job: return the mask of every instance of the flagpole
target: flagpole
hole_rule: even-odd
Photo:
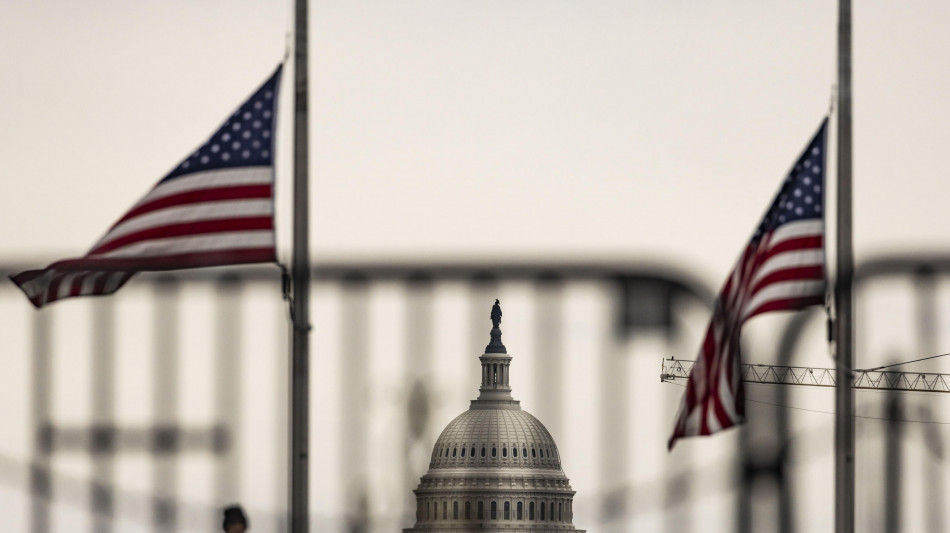
[[[309,529],[308,495],[309,489],[308,475],[309,427],[309,305],[310,275],[308,233],[309,214],[308,209],[308,165],[308,9],[307,0],[295,0],[294,94],[294,218],[292,273],[293,300],[292,305],[291,419],[290,504],[290,533],[307,533]]]
[[[852,174],[851,43],[851,0],[839,0],[838,50],[837,165],[837,267],[835,290],[835,351],[838,363],[836,374],[835,469],[835,533],[854,533],[855,453],[854,428],[854,393],[852,387],[852,371],[854,367],[853,344],[853,258],[852,231]]]

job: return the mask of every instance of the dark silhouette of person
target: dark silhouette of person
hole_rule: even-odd
[[[249,522],[241,507],[237,505],[227,507],[223,511],[223,522],[222,527],[225,533],[245,533],[249,528]]]

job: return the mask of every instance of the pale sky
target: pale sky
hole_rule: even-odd
[[[831,1],[765,2],[748,1],[350,0],[311,2],[311,250],[315,258],[618,258],[684,266],[712,287],[718,287],[762,216],[785,174],[827,112],[836,75],[836,3]],[[85,1],[0,1],[0,192],[0,261],[44,261],[83,254],[121,214],[206,138],[282,61],[291,28],[290,4],[263,0]],[[942,253],[950,250],[950,220],[946,209],[950,166],[944,147],[950,139],[950,2],[864,0],[854,5],[854,240],[857,260],[906,251]],[[878,360],[890,349],[913,350],[909,302],[881,297],[894,316],[868,314],[868,348]],[[278,142],[279,237],[286,261],[290,219],[290,69],[285,76]],[[794,396],[803,405],[827,410],[829,395],[806,392]],[[829,366],[820,333],[807,341],[817,355],[809,363]],[[830,457],[808,475],[827,481]],[[568,472],[584,491],[586,472]],[[757,336],[751,343],[771,347],[772,338]],[[698,348],[698,339],[682,350],[687,358]],[[317,299],[327,317],[337,309]]]
[[[726,272],[765,209],[785,172],[827,111],[835,75],[836,9],[832,2],[478,2],[441,0],[397,2],[313,2],[311,70],[312,250],[317,257],[368,256],[600,255],[696,263],[713,285]],[[4,162],[4,194],[0,199],[0,253],[8,259],[83,253],[108,225],[216,128],[223,119],[281,60],[290,23],[289,7],[263,1],[91,2],[7,2],[0,26],[0,87],[0,157]],[[895,249],[940,249],[948,239],[943,183],[950,166],[941,149],[950,132],[950,104],[943,96],[950,82],[947,26],[950,4],[935,2],[858,2],[855,8],[855,249],[859,258]],[[280,141],[282,208],[289,193],[289,130]],[[289,209],[282,209],[282,243],[288,240]],[[289,126],[290,97],[284,91],[282,125]]]

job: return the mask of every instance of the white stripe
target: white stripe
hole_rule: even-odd
[[[701,418],[703,405],[702,403],[698,403],[689,414],[686,419],[686,422],[684,428],[684,436],[695,436],[700,434],[701,426]]]
[[[710,404],[709,408],[705,409],[707,430],[711,434],[720,431],[722,427],[719,422],[717,415],[716,417],[715,409]]]
[[[242,185],[269,184],[273,183],[273,168],[268,166],[208,170],[180,177],[164,183],[160,183],[140,200],[135,206],[174,194],[202,189]]]
[[[773,231],[769,243],[770,247],[787,240],[801,237],[816,236],[820,236],[824,234],[824,221],[820,219],[806,219],[787,223],[780,226]]]
[[[760,266],[749,287],[754,287],[761,279],[774,272],[790,268],[809,266],[823,266],[825,257],[823,249],[806,249],[802,250],[795,250],[778,254],[770,258]]]
[[[78,276],[82,275],[84,272],[74,272],[66,275],[62,278],[60,284],[57,289],[56,299],[61,299],[69,296],[70,291],[73,280]]]
[[[762,305],[771,301],[802,297],[824,295],[825,285],[824,281],[808,280],[810,281],[787,281],[779,282],[769,285],[760,291],[743,306],[742,318],[746,318],[749,314]]]
[[[99,280],[108,275],[108,272],[97,272],[96,274],[88,277],[84,280],[81,294],[88,295],[96,294],[95,289],[96,284]]]
[[[91,248],[93,250],[117,238],[134,232],[175,223],[195,222],[201,220],[217,220],[241,217],[268,216],[273,214],[273,204],[272,199],[264,199],[215,201],[201,203],[175,206],[147,213],[124,222],[110,231]]]
[[[255,230],[251,231],[223,232],[214,234],[186,236],[152,240],[139,242],[103,254],[99,254],[90,257],[121,258],[144,258],[198,252],[208,252],[232,249],[274,247],[274,232],[270,230]]]

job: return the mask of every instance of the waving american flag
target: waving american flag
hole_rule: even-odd
[[[753,316],[772,311],[795,310],[824,303],[825,289],[824,245],[824,198],[825,154],[827,118],[796,162],[721,290],[697,360],[690,373],[685,392],[668,445],[671,450],[678,438],[700,435],[708,435],[744,421],[744,393],[740,376],[739,343],[742,324]]]
[[[274,74],[247,99],[204,144],[182,161],[108,230],[85,256],[55,262],[44,269],[23,272],[10,277],[37,308],[66,297],[112,294],[137,272],[275,261],[275,238],[273,222],[274,146],[278,90],[281,73],[279,66]]]

